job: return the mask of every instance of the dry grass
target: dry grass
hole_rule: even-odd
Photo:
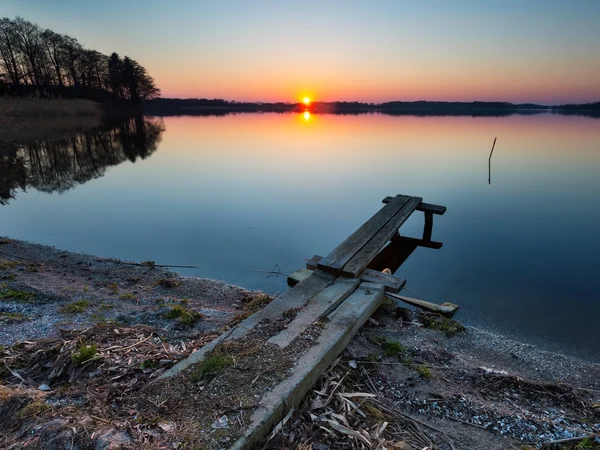
[[[0,99],[0,116],[5,116],[19,118],[42,117],[62,117],[88,115],[101,115],[100,105],[89,100],[77,99],[50,99],[15,97],[5,97]]]
[[[18,143],[22,144],[33,140],[57,137],[84,129],[98,127],[102,122],[102,112],[99,104],[86,100],[48,99],[0,97],[0,143]]]

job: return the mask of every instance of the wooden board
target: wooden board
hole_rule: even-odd
[[[441,215],[445,213],[447,208],[444,206],[426,203],[422,202],[416,209],[423,212],[430,212],[434,214]],[[395,197],[387,196],[382,201],[382,203],[388,203]]]
[[[372,282],[382,284],[386,287],[386,292],[397,293],[403,288],[407,281],[400,278],[367,268],[363,272],[360,277],[360,280],[364,282]],[[301,269],[288,276],[287,280],[288,286],[292,287],[309,277],[312,273],[312,269]],[[322,257],[316,256],[312,258],[320,258]]]
[[[316,269],[318,264],[323,258],[323,257],[319,255],[316,255],[311,258],[311,259],[307,261],[306,266],[307,269],[314,270]]]
[[[385,246],[390,239],[395,235],[399,228],[415,210],[422,201],[421,197],[412,197],[357,253],[343,266],[342,275],[350,277],[358,277],[372,260]],[[318,267],[321,267],[319,263]]]
[[[458,305],[452,303],[446,302],[440,305],[430,302],[422,300],[394,294],[390,293],[386,293],[386,297],[395,301],[401,301],[416,307],[422,309],[430,311],[441,314],[446,316],[451,317],[455,314],[459,307]]]
[[[338,274],[341,270],[372,238],[375,235],[413,198],[408,196],[401,195],[397,195],[380,210],[344,241],[329,254],[318,263],[318,268],[331,273]]]
[[[387,274],[366,268],[360,276],[360,280],[364,282],[370,282],[382,284],[385,286],[386,292],[394,293],[398,293],[403,288],[407,281],[391,275]]]

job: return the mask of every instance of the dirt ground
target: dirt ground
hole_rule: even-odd
[[[197,448],[188,437],[206,433],[213,448],[227,448],[230,441],[223,429],[256,406],[252,400],[276,381],[273,361],[252,361],[252,336],[241,347],[226,350],[234,358],[201,382],[185,379],[175,387],[155,382],[160,374],[269,300],[267,296],[212,280],[183,277],[149,263],[137,264],[68,252],[0,237],[0,449],[80,449]],[[315,449],[359,448],[434,449],[487,449],[566,448],[578,450],[600,448],[600,364],[538,349],[483,330],[470,328],[451,337],[422,325],[430,322],[415,312],[387,309],[380,309],[300,405],[264,443],[264,448]],[[223,393],[237,381],[250,385],[247,398],[223,400]],[[254,372],[268,375],[263,378],[254,376]]]
[[[196,336],[198,332],[216,330],[230,320],[238,312],[243,300],[254,294],[249,291],[214,280],[182,277],[167,269],[154,266],[149,262],[139,265],[114,259],[99,258],[84,254],[64,252],[50,247],[0,238],[0,341],[0,345],[7,346],[19,341],[56,336],[60,329],[84,328],[94,324],[110,323],[124,325],[146,324],[160,328],[162,334],[171,339]],[[187,312],[201,314],[201,321],[187,316]]]

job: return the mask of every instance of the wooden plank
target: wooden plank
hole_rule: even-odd
[[[397,232],[399,228],[408,218],[414,211],[423,199],[419,197],[412,197],[394,216],[394,217],[385,224],[376,235],[372,237],[366,245],[357,253],[349,261],[342,269],[342,275],[352,277],[358,277],[361,273],[379,252],[384,248],[387,243]]]
[[[386,292],[397,293],[403,288],[406,283],[406,280],[374,270],[366,268],[360,276],[360,280],[364,282],[372,282],[382,284],[386,287]],[[292,287],[309,277],[312,273],[312,270],[308,269],[301,269],[288,276],[287,280],[288,286]],[[322,258],[317,256],[316,256],[313,258]]]
[[[403,288],[407,281],[391,275],[387,274],[370,269],[365,268],[360,276],[360,280],[364,282],[370,282],[382,284],[386,287],[386,292],[397,293]]]
[[[378,233],[413,197],[401,195],[397,195],[357,230],[352,234],[329,254],[318,263],[318,268],[322,270],[336,274],[370,241],[372,237]]]
[[[446,302],[440,305],[430,302],[418,299],[402,296],[396,294],[390,293],[386,293],[386,297],[395,301],[401,301],[421,309],[441,314],[446,316],[451,317],[455,314],[459,307],[458,305],[452,303]]]
[[[416,209],[423,212],[430,212],[438,215],[442,215],[446,212],[447,208],[444,206],[438,205],[422,202]],[[382,203],[388,203],[395,197],[387,196],[382,201]]]
[[[307,261],[306,266],[307,269],[314,270],[316,269],[318,264],[323,258],[323,257],[319,255],[316,255],[311,258],[311,259]]]

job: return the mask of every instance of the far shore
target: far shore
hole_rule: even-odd
[[[213,280],[181,276],[150,261],[137,263],[76,253],[8,238],[0,238],[0,354],[10,370],[0,366],[0,447],[17,449],[23,442],[18,430],[28,427],[34,431],[29,440],[51,439],[59,449],[63,438],[81,445],[123,444],[122,448],[137,448],[148,440],[147,430],[153,430],[155,442],[171,446],[184,441],[193,424],[169,408],[162,410],[160,421],[139,411],[135,427],[124,426],[124,419],[148,384],[170,367],[270,300],[268,295]],[[404,311],[400,320],[392,311],[380,310],[352,341],[333,370],[324,375],[317,386],[329,385],[332,377],[345,377],[340,392],[358,388],[367,375],[380,403],[363,404],[369,423],[385,418],[391,431],[399,422],[380,405],[390,405],[426,425],[427,437],[440,449],[451,449],[447,442],[461,443],[460,448],[522,449],[561,439],[600,435],[600,364],[548,351],[470,326],[467,331],[448,338],[440,331],[420,327],[417,313]],[[43,350],[49,368],[59,363],[49,349],[63,346],[61,352],[81,352],[82,343],[93,347],[99,364],[48,381],[45,366],[31,366],[31,358]],[[309,397],[284,428],[267,448],[276,448],[291,437],[291,429],[313,428],[312,442],[329,446],[331,436],[307,420]],[[117,388],[119,410],[115,410],[114,396],[100,394]],[[577,440],[560,447],[554,446],[546,448],[576,448]],[[214,417],[226,414],[215,404]],[[143,351],[131,351],[143,343]],[[37,414],[28,414],[34,405]]]

